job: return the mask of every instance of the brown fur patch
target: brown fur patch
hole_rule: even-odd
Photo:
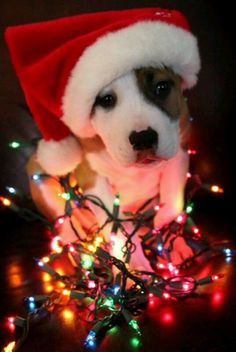
[[[83,190],[85,190],[94,186],[95,182],[96,174],[96,172],[92,170],[88,162],[84,159],[83,160],[78,166],[75,171],[75,176],[78,182],[78,183]],[[91,152],[95,152],[98,153],[105,148],[104,144],[99,136],[96,136],[92,138],[88,138],[80,139],[80,143],[85,153]]]
[[[95,183],[96,173],[97,172],[93,171],[86,160],[82,160],[84,161],[80,164],[78,166],[75,171],[75,176],[78,183],[83,190],[85,190],[93,187]]]
[[[181,78],[177,75],[171,70],[167,68],[160,69],[150,68],[142,68],[135,71],[137,79],[138,86],[141,92],[147,100],[158,107],[166,113],[170,118],[175,120],[179,118],[181,114],[182,108],[184,101],[181,88]],[[156,86],[161,82],[167,82],[170,87],[170,91],[168,95],[163,99],[159,97],[156,93]]]
[[[175,120],[179,120],[180,132],[180,142],[183,149],[187,148],[189,137],[189,126],[188,117],[189,115],[188,108],[185,97],[183,95],[181,84],[182,82],[180,76],[174,73],[171,69],[167,68],[158,69],[156,68],[142,68],[135,71],[137,79],[138,86],[141,92],[148,101],[155,105],[167,114],[169,118]],[[160,99],[155,93],[157,84],[164,81],[169,82],[171,87],[170,92],[165,99]]]

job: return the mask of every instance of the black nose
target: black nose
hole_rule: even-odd
[[[158,144],[158,135],[156,131],[149,127],[148,129],[140,131],[141,132],[132,131],[129,137],[129,140],[134,150],[143,150],[152,148]]]

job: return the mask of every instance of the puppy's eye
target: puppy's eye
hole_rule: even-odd
[[[105,109],[110,109],[114,107],[116,105],[117,99],[116,95],[114,93],[110,93],[103,96],[99,96],[97,97],[94,105],[96,106],[100,106]]]
[[[161,81],[159,82],[158,82],[155,88],[155,93],[157,97],[158,98],[163,99],[167,98],[167,97],[170,93],[172,85],[172,82],[170,81]]]

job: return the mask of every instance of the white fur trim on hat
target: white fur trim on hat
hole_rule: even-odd
[[[187,31],[174,25],[163,22],[143,21],[135,24],[107,34],[97,39],[95,43],[87,48],[77,62],[71,73],[65,91],[63,99],[63,111],[64,115],[62,119],[75,135],[84,137],[89,116],[96,97],[100,90],[117,78],[131,70],[143,67],[161,67],[166,66],[171,68],[182,77],[185,88],[190,88],[196,83],[198,74],[200,67],[200,59],[198,49],[197,41],[194,35]]]
[[[69,136],[59,141],[51,140],[47,141],[43,139],[39,141],[37,149],[37,159],[40,164],[45,171],[50,174],[55,175],[61,176],[66,174],[74,170],[81,160],[81,148],[76,138],[72,136]]]

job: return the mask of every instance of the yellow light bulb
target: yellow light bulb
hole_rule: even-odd
[[[223,189],[217,185],[212,185],[211,187],[211,191],[215,193],[223,193]]]
[[[88,250],[94,253],[96,251],[96,247],[94,245],[90,244],[89,246],[88,244]]]
[[[1,200],[3,205],[6,206],[11,206],[12,203],[11,200],[10,200],[7,198],[2,197],[0,198]]]
[[[66,289],[65,288],[62,292],[62,294],[66,296],[70,296],[70,290]]]
[[[16,341],[13,341],[9,343],[3,350],[5,352],[12,352],[14,348],[16,343],[14,342]]]

